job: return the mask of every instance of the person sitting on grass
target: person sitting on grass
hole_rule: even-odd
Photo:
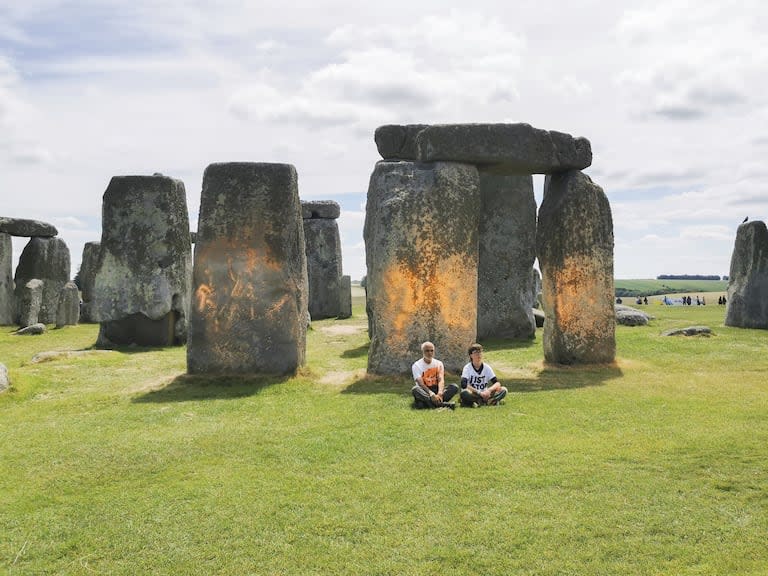
[[[433,342],[425,342],[421,345],[422,357],[412,365],[412,373],[415,384],[411,390],[414,397],[416,408],[436,408],[445,407],[455,410],[455,403],[449,400],[460,390],[456,384],[445,384],[444,377],[444,366],[442,362],[434,358],[435,348]]]
[[[491,367],[483,362],[483,347],[476,343],[470,346],[468,350],[470,361],[463,368],[461,379],[461,405],[465,407],[477,407],[483,405],[498,405],[504,399],[508,392],[507,388],[501,385]]]

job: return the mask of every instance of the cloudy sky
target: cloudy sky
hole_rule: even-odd
[[[660,0],[615,2],[607,0],[506,0],[440,1],[264,0],[0,0],[0,215],[41,220],[54,224],[72,252],[73,276],[80,264],[83,242],[101,239],[101,197],[112,175],[164,173],[184,181],[192,225],[196,226],[203,170],[214,161],[290,162],[298,169],[300,198],[339,201],[345,273],[358,280],[365,272],[362,232],[368,178],[378,157],[373,137],[376,126],[393,123],[521,122],[590,139],[595,161],[586,172],[606,191],[614,213],[616,278],[651,278],[664,273],[727,274],[737,226],[745,218],[768,218],[768,6],[756,0]],[[24,245],[14,240],[15,259]],[[535,179],[540,203],[542,179]]]

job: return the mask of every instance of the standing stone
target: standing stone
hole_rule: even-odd
[[[17,287],[18,325],[22,328],[38,323],[43,295],[44,281],[37,279],[31,279],[19,290]]]
[[[74,282],[70,281],[63,286],[59,300],[56,321],[56,327],[59,328],[70,325],[77,325],[80,314],[80,299],[78,287]]]
[[[187,351],[187,368],[189,373],[292,373],[305,362],[307,318],[307,268],[301,206],[299,201],[296,169],[292,165],[263,163],[221,163],[208,165],[204,174],[195,253],[193,283],[194,293],[190,316],[190,330]]]
[[[543,340],[545,360],[552,363],[568,364],[579,363],[609,363],[615,359],[615,327],[613,263],[613,225],[609,202],[602,189],[581,172],[575,170],[549,176],[545,180],[544,195],[539,214],[537,234],[537,251],[543,279],[543,304],[546,315]]]
[[[14,320],[14,290],[12,264],[12,243],[11,236],[4,232],[0,232],[0,325],[4,326],[13,324]]]
[[[102,216],[102,235],[94,282],[92,318],[100,323],[99,346],[134,344],[145,346],[164,346],[186,342],[186,321],[189,304],[191,277],[191,248],[185,190],[183,182],[164,176],[114,176],[103,195]]]
[[[61,289],[70,279],[70,253],[68,247],[62,239],[57,237],[52,238],[32,237],[23,250],[18,263],[15,276],[15,293],[18,300],[22,291],[29,280],[38,279],[43,281],[42,293],[38,321],[45,324],[51,324],[55,323]]]
[[[342,274],[342,263],[341,244],[338,225],[335,219],[321,218],[314,218],[305,218],[303,222],[306,247],[307,269],[309,288],[309,310],[311,317],[315,320],[339,316],[340,278]]]
[[[343,319],[350,318],[352,314],[351,279],[351,277],[347,275],[340,277],[339,290],[339,311],[338,318]]]
[[[478,338],[530,339],[535,337],[535,321],[532,310],[534,302],[531,270],[535,259],[536,245],[536,205],[531,176],[502,176],[481,172],[480,178],[481,212],[479,232],[478,299]]]
[[[768,329],[768,230],[764,221],[751,221],[738,226],[736,238],[731,260],[727,293],[727,307],[725,325],[734,327]]]
[[[369,372],[381,374],[409,374],[411,365],[420,355],[420,343],[429,340],[435,343],[438,356],[449,370],[458,372],[466,361],[466,348],[476,340],[477,315],[478,222],[480,207],[479,176],[475,166],[455,163],[420,164],[411,162],[381,161],[375,167],[369,185],[364,233],[367,267],[366,285],[371,339],[368,364]]]
[[[84,244],[79,275],[81,287],[82,303],[80,321],[86,323],[95,322],[94,318],[93,309],[95,297],[95,281],[99,258],[101,244],[98,242],[88,242]]]

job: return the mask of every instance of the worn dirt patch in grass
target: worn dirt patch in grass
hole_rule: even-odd
[[[336,335],[353,335],[358,333],[367,328],[363,325],[358,325],[340,324],[338,325],[324,326],[319,328],[319,332],[320,331],[327,334]]]

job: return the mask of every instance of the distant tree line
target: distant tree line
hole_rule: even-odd
[[[657,276],[657,280],[664,280],[668,279],[673,280],[721,280],[721,276],[717,275],[675,275],[664,274]],[[722,278],[727,280],[727,277]]]

